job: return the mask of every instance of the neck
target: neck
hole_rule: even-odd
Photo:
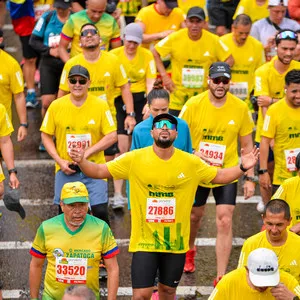
[[[288,236],[288,234],[286,230],[283,236],[280,240],[274,241],[271,239],[268,233],[269,232],[266,232],[267,236],[267,239],[272,246],[281,246],[285,244]]]
[[[85,49],[83,50],[84,58],[89,62],[94,62],[98,61],[101,55],[101,52],[100,47],[97,47],[93,49]]]
[[[290,64],[287,65],[282,63],[279,59],[277,59],[274,61],[274,65],[277,71],[282,74],[283,73],[287,71],[290,65]]]
[[[130,60],[134,59],[136,55],[137,51],[136,51],[133,53],[127,53],[127,52],[124,46],[124,52],[126,57]]]
[[[65,215],[64,217],[64,221],[69,230],[71,230],[73,232],[77,230],[80,226],[75,226],[69,223],[68,222],[66,219]]]
[[[209,94],[208,92],[209,99],[212,105],[214,105],[216,107],[221,107],[225,104],[226,100],[226,95],[228,94],[225,94],[225,96],[221,98],[217,98],[213,95],[211,91],[209,89]]]
[[[175,150],[173,145],[168,148],[162,148],[158,147],[155,143],[153,145],[153,149],[155,153],[160,159],[165,160],[169,160],[172,156],[173,155]]]
[[[73,95],[75,94],[70,94],[70,99],[73,104],[78,107],[82,106],[84,104],[86,100],[88,95],[86,94],[83,96],[77,97]]]

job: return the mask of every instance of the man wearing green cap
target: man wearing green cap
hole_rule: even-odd
[[[38,230],[30,251],[32,258],[30,266],[29,280],[30,284],[30,295],[31,299],[38,299],[40,285],[41,283],[43,266],[46,256],[48,261],[44,283],[43,299],[62,299],[65,289],[72,284],[82,284],[93,290],[98,300],[99,298],[99,264],[101,257],[103,258],[107,269],[108,277],[108,299],[116,299],[119,280],[119,270],[116,255],[120,252],[111,231],[107,223],[93,216],[87,214],[89,201],[88,191],[83,183],[77,181],[66,183],[62,188],[60,205],[63,213],[42,223]]]

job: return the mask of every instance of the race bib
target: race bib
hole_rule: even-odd
[[[87,133],[89,134],[68,134],[66,135],[67,145],[67,152],[68,152],[73,148],[83,148],[84,150],[91,146],[91,134]]]
[[[63,283],[74,284],[84,284],[86,283],[87,273],[87,258],[75,258],[57,257],[56,260],[56,281]]]
[[[52,47],[56,48],[54,47],[57,47],[60,41],[60,35],[51,35],[51,36],[49,35],[48,41],[48,45],[50,48]]]
[[[167,223],[174,223],[175,221],[176,203],[176,199],[174,198],[147,198],[146,217],[146,222]]]
[[[200,142],[200,144],[199,151],[205,155],[209,158],[210,165],[216,166],[220,167],[223,166],[224,159],[226,150],[226,146],[224,145],[210,143],[204,142]]]
[[[297,149],[284,150],[286,163],[286,167],[288,171],[292,172],[297,170],[296,165],[295,167],[296,159],[296,158],[299,152],[300,152],[300,148],[295,148]]]
[[[182,71],[182,85],[187,88],[200,88],[203,86],[204,76],[204,69],[199,67],[195,68],[183,68]]]
[[[230,85],[230,92],[240,99],[245,100],[248,96],[248,82],[231,82]]]
[[[36,21],[40,18],[42,14],[50,9],[50,5],[49,4],[45,4],[43,5],[38,5],[34,7],[35,18],[35,22]]]

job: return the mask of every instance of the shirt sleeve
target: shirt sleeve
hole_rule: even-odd
[[[221,61],[225,61],[232,53],[229,47],[219,38],[218,39],[218,43],[216,47],[217,55],[218,60]]]
[[[156,65],[154,59],[153,55],[150,51],[149,53],[147,62],[146,75],[147,80],[148,78],[151,79],[155,79],[157,75]]]
[[[252,113],[250,111],[247,106],[245,106],[242,121],[242,125],[239,134],[241,136],[246,136],[252,133],[253,132],[254,124],[252,117]]]
[[[102,125],[101,123],[102,133],[104,135],[106,135],[114,131],[116,131],[116,126],[113,119],[111,112],[108,105],[106,101],[104,100],[98,99],[103,102],[102,118],[101,119]]]
[[[201,159],[199,157],[195,156],[195,158],[198,162],[197,161],[196,172],[198,177],[199,183],[205,183],[205,184],[209,183],[216,177],[217,173],[217,167],[210,166]]]
[[[262,130],[261,135],[269,138],[274,138],[276,133],[276,119],[272,113],[272,111],[268,110],[266,115],[265,116]]]
[[[69,88],[67,80],[70,68],[71,68],[70,64],[67,62],[66,62],[63,69],[60,80],[59,89],[64,90],[62,91],[68,92],[70,91]]]
[[[1,103],[0,108],[0,137],[8,136],[9,135],[14,131],[13,126],[11,122],[7,112],[4,106]]]
[[[53,103],[51,103],[47,111],[42,123],[40,130],[41,131],[47,134],[51,135],[55,135],[55,128],[56,130],[55,124],[54,113],[52,107],[53,109]]]
[[[171,51],[172,53],[172,35],[174,34],[171,34],[169,35],[160,41],[155,45],[155,49],[159,54],[161,57],[165,57],[169,55],[170,53],[172,57]]]
[[[263,68],[261,67],[255,71],[255,90],[254,95],[257,96],[263,95],[268,96],[270,95],[269,87],[268,82],[267,80],[268,76],[266,76]]]
[[[74,25],[72,17],[72,15],[67,21],[63,27],[62,29],[61,36],[63,38],[70,41],[71,40],[73,39],[74,31]]]
[[[102,253],[102,257],[105,259],[108,259],[113,257],[119,253],[119,249],[116,242],[111,230],[107,224],[105,223],[104,227],[103,228],[103,233],[101,237],[102,238],[101,245],[103,245]]]
[[[45,244],[45,237],[43,227],[43,223],[38,229],[30,251],[30,254],[38,258],[46,258],[47,252]]]
[[[11,64],[10,81],[10,89],[13,94],[17,94],[23,92],[24,90],[24,86],[23,73],[20,66],[17,61],[13,61],[12,66]]]

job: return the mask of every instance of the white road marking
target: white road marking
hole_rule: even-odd
[[[196,292],[201,294],[202,295],[210,295],[213,289],[213,287],[207,286],[178,286],[176,293],[176,295],[180,296],[186,296],[190,295],[191,296],[196,294]],[[4,290],[2,292],[3,294],[3,298],[8,299],[19,299],[20,295],[24,293],[24,291],[22,290]],[[132,288],[130,287],[119,287],[117,295],[120,296],[132,296]],[[102,293],[106,294],[107,293],[107,289],[101,289],[101,295]]]

